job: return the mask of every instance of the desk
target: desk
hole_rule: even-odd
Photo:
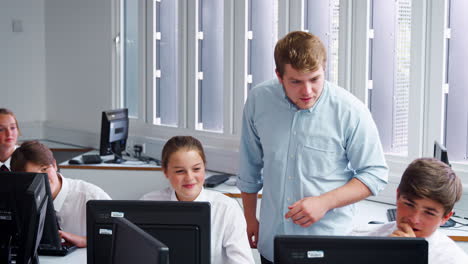
[[[39,260],[40,264],[82,264],[87,262],[86,248],[79,248],[81,249],[77,249],[71,253],[66,256],[61,257],[51,256],[39,256]]]
[[[100,187],[108,193],[112,199],[138,199],[143,195],[149,192],[167,187],[169,183],[165,178],[162,172],[161,167],[154,164],[150,164],[134,160],[128,157],[123,158],[130,160],[122,164],[110,164],[106,163],[96,164],[71,165],[66,161],[59,164],[59,167],[63,176],[69,178],[80,179],[94,184]],[[102,156],[103,160],[110,160],[114,156]],[[94,150],[83,154],[99,154]],[[81,155],[74,157],[74,159],[81,160]]]

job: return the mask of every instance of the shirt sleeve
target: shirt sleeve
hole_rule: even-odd
[[[89,184],[86,188],[88,189],[88,199],[86,200],[112,200],[112,198],[102,189],[94,184],[88,183]]]
[[[263,151],[260,139],[257,132],[254,121],[254,96],[252,93],[248,98],[244,108],[242,123],[242,128],[240,146],[240,158],[239,171],[237,183],[238,188],[243,192],[250,193],[257,193],[263,188],[263,178],[261,173],[263,166]]]
[[[232,204],[228,209],[225,216],[225,220],[227,221],[226,226],[225,235],[223,239],[223,248],[225,248],[225,252],[228,259],[228,262],[225,264],[234,264],[239,263],[254,264],[254,260],[252,254],[252,250],[250,247],[247,237],[246,228],[246,224],[245,219],[240,208],[237,204]]]
[[[388,181],[388,168],[385,159],[377,128],[368,109],[363,106],[357,113],[360,115],[356,117],[356,121],[354,126],[350,126],[349,135],[346,142],[347,156],[351,166],[355,173],[354,177],[358,179],[362,182],[369,188],[373,195],[377,195],[382,190],[383,190]]]

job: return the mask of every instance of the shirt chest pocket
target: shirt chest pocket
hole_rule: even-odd
[[[343,161],[346,167],[347,162],[344,161],[344,153],[343,149],[338,145],[331,143],[318,143],[320,144],[308,145],[303,145],[300,149],[299,155],[298,164],[299,173],[305,177],[318,177],[324,179],[328,179],[332,180],[335,176],[339,176],[332,173],[339,169],[345,169],[343,166]]]

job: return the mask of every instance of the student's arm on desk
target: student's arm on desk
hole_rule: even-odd
[[[247,234],[248,238],[251,248],[257,248],[258,235],[259,231],[259,222],[256,217],[257,195],[257,193],[249,193],[241,192],[241,194],[244,210],[244,215],[246,220],[247,226]]]
[[[80,236],[70,233],[63,231],[59,231],[60,237],[62,238],[68,243],[72,245],[74,245],[80,248],[84,248],[87,246],[86,237],[84,236]]]

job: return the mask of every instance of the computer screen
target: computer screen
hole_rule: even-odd
[[[296,236],[284,235],[275,237],[274,246],[274,263],[289,264],[313,263],[315,264],[336,263],[359,264],[373,264],[377,263],[382,264],[428,264],[428,242],[423,238],[376,237],[354,236]]]
[[[125,218],[114,218],[112,249],[112,264],[126,264],[130,263],[147,264],[169,264],[169,251],[168,247],[152,236]]]
[[[434,144],[434,158],[435,158],[447,164],[448,165],[450,165],[448,158],[447,150],[446,150],[445,146],[444,146],[437,141],[435,141]]]
[[[128,113],[128,109],[124,108],[125,109],[120,109],[104,111],[102,113],[101,127],[100,146],[100,154],[101,156],[114,154],[114,158],[111,162],[115,163],[119,163],[123,162],[122,153],[125,149],[128,136],[129,122]]]
[[[44,226],[48,198],[45,188],[48,181],[46,174],[28,173],[2,172],[0,175],[0,263],[33,264],[38,263],[37,250],[42,236],[43,224]]]
[[[113,225],[113,218],[118,217],[124,217],[163,243],[169,248],[169,252],[171,264],[184,264],[188,263],[199,264],[210,263],[210,206],[208,202],[151,201],[125,201],[111,200],[103,201],[93,200],[87,203],[87,264],[109,263],[112,243]]]

